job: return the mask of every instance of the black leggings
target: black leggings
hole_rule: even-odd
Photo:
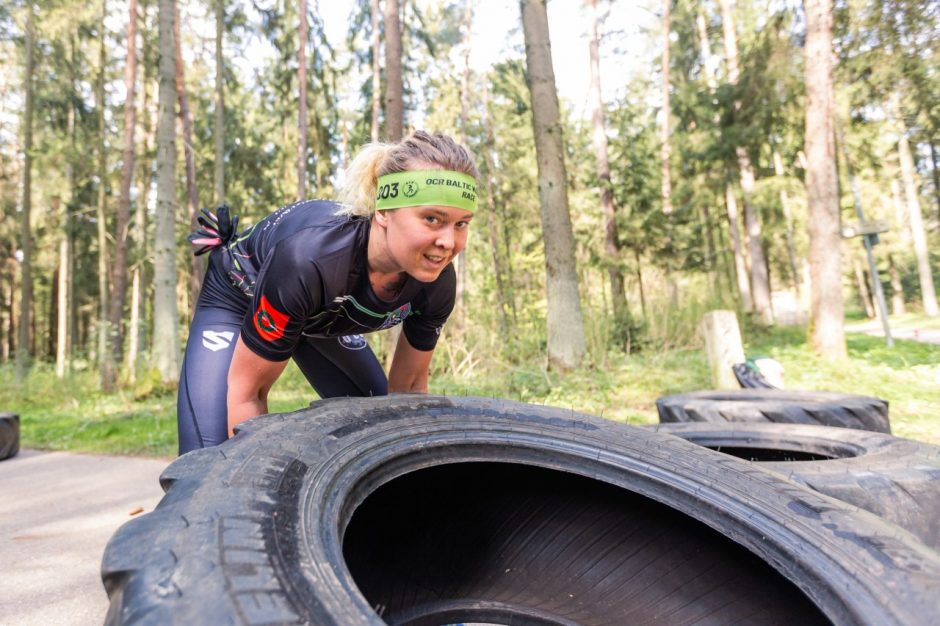
[[[180,378],[177,407],[178,415],[179,451],[180,455],[195,449],[216,445],[227,439],[227,377],[235,345],[245,314],[221,307],[199,306],[191,326]],[[360,336],[335,338],[303,338],[294,351],[293,359],[320,397],[371,396],[387,394],[387,378],[381,365],[370,348]]]

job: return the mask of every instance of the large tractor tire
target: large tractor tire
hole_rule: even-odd
[[[0,460],[4,460],[13,457],[18,453],[20,445],[20,430],[19,423],[20,419],[18,415],[13,413],[0,413]]]
[[[707,448],[754,462],[825,494],[868,510],[912,532],[933,548],[940,550],[940,447],[880,433],[850,429],[790,424],[748,423],[684,423],[680,424],[661,424],[649,427],[659,432],[674,435]]]
[[[901,528],[743,461],[673,437],[554,408],[485,399],[403,395],[368,399],[336,399],[317,402],[305,411],[254,418],[224,445],[183,455],[166,470],[160,481],[168,493],[154,512],[125,524],[107,544],[101,575],[111,601],[108,624],[210,623],[214,624],[421,625],[467,622],[555,625],[682,623],[928,624],[940,613],[940,556]]]
[[[656,401],[661,423],[684,422],[769,422],[819,425],[867,430],[886,433],[890,433],[887,401],[872,397],[832,392],[759,389],[743,389],[739,390],[712,390],[691,392],[662,397]]]

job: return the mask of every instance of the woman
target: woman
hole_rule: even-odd
[[[349,165],[340,204],[316,200],[298,202],[282,208],[241,234],[233,234],[237,218],[230,224],[224,206],[190,239],[212,253],[187,344],[178,396],[179,454],[224,442],[238,423],[267,411],[267,393],[292,357],[320,397],[384,395],[390,392],[427,392],[429,365],[439,334],[454,306],[455,276],[451,261],[464,247],[476,204],[477,170],[470,152],[445,135],[419,131],[397,144],[369,144]],[[404,323],[388,376],[360,334],[387,328]]]

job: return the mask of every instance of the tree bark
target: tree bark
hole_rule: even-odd
[[[26,64],[24,74],[25,98],[22,127],[23,131],[23,159],[22,198],[20,218],[20,249],[22,253],[21,270],[21,289],[18,332],[15,352],[16,356],[15,371],[16,379],[21,382],[26,378],[31,364],[31,357],[29,349],[30,336],[29,332],[33,297],[32,282],[32,235],[30,219],[31,207],[31,178],[32,168],[34,89],[33,85],[35,44],[35,23],[32,3],[27,3],[27,13],[24,44],[26,57]]]
[[[737,205],[733,186],[729,181],[725,189],[726,208],[729,224],[729,229],[734,260],[735,274],[742,308],[746,312],[754,311],[747,268],[742,248],[739,226]]]
[[[145,156],[138,160],[139,192],[136,207],[133,234],[135,249],[135,260],[132,272],[132,286],[130,322],[128,328],[128,347],[125,362],[129,382],[134,383],[141,364],[140,354],[145,350],[146,340],[146,310],[144,292],[148,283],[146,270],[149,260],[146,222],[151,188],[152,174],[150,156],[152,154],[157,116],[151,114],[152,101],[150,88],[152,84],[151,64],[144,64],[141,94],[140,119],[143,135],[143,152]],[[148,37],[143,39],[143,58],[148,58]],[[143,11],[146,23],[146,4]]]
[[[197,220],[199,205],[194,159],[194,152],[192,136],[192,121],[185,81],[185,72],[181,49],[179,6],[174,0],[173,22],[175,53],[175,83],[179,104],[179,114],[183,132],[183,142],[186,178],[186,187],[189,213],[188,213],[190,229],[195,230],[198,226]],[[190,256],[189,291],[189,318],[195,314],[195,306],[201,289],[203,276],[205,272],[205,257]]]
[[[875,319],[876,315],[871,295],[866,284],[865,272],[857,255],[853,253],[852,258],[853,271],[856,281],[856,286],[861,304],[868,319]]]
[[[589,52],[591,78],[590,89],[593,102],[593,141],[596,158],[596,170],[599,181],[600,202],[604,221],[604,250],[615,320],[619,323],[623,323],[627,308],[624,287],[624,280],[620,265],[620,248],[617,224],[617,210],[613,198],[608,152],[605,112],[600,79],[599,54],[599,40],[597,10],[597,0],[586,0],[590,13],[590,23]],[[664,172],[668,177],[668,136],[664,144],[667,148],[664,163]],[[663,96],[668,98],[668,81]],[[668,58],[664,69],[668,72]],[[664,0],[667,5],[672,0]]]
[[[929,258],[926,235],[917,191],[916,172],[907,135],[907,131],[902,112],[895,96],[892,108],[899,132],[898,149],[902,182],[905,196],[912,243],[917,263],[922,302],[925,315],[932,317],[940,316]]]
[[[137,0],[128,0],[127,57],[125,68],[124,148],[123,152],[121,186],[117,213],[114,252],[114,257],[111,267],[111,296],[109,318],[113,342],[111,348],[115,363],[120,363],[123,352],[124,332],[123,326],[127,287],[128,243],[128,234],[130,218],[130,191],[134,173],[135,149],[137,60],[136,46],[137,30]]]
[[[216,29],[215,46],[215,104],[213,136],[214,140],[214,201],[216,205],[224,202],[225,194],[225,117],[224,94],[224,68],[223,41],[225,25],[224,13],[225,9],[225,0],[215,0],[215,25]]]
[[[99,131],[97,172],[98,176],[97,218],[99,313],[97,329],[97,356],[102,390],[107,393],[113,392],[116,385],[116,372],[112,353],[110,347],[114,340],[114,330],[110,324],[109,311],[109,280],[107,196],[108,177],[107,164],[105,100],[104,84],[107,58],[105,44],[107,0],[102,0],[99,30],[99,64],[96,91],[96,104],[98,109]]]
[[[485,145],[482,151],[487,175],[487,209],[485,217],[493,262],[494,276],[496,284],[498,305],[498,317],[502,336],[508,336],[509,328],[508,314],[511,310],[515,321],[515,308],[511,298],[511,292],[507,287],[507,274],[500,248],[499,235],[501,216],[497,206],[502,204],[498,196],[501,185],[493,154],[495,143],[495,137],[489,112],[489,93],[487,80],[483,88],[483,126],[485,138]]]
[[[159,105],[157,171],[157,201],[154,238],[153,361],[164,384],[173,385],[178,381],[179,367],[179,324],[176,293],[177,274],[175,261],[176,255],[175,235],[176,191],[175,114],[174,107],[177,95],[175,85],[174,0],[159,0],[159,34],[160,50],[159,73]]]
[[[74,285],[73,277],[72,244],[72,206],[76,198],[75,161],[77,157],[76,138],[75,102],[77,93],[75,71],[75,35],[70,35],[69,40],[70,69],[69,86],[70,101],[68,105],[67,122],[67,130],[69,141],[69,150],[66,162],[66,177],[69,191],[68,200],[62,207],[59,213],[58,272],[58,302],[56,356],[56,376],[63,379],[71,370],[71,359],[74,328],[74,319],[72,302]]]
[[[380,9],[379,0],[370,0],[371,34],[372,71],[371,126],[371,142],[378,142],[380,138],[381,89],[381,61],[379,14]]]
[[[67,203],[62,203],[60,198],[56,197],[53,200],[53,210],[59,219],[58,248],[56,302],[56,334],[55,371],[57,378],[64,378],[69,369],[69,334],[68,329],[70,285],[70,270],[69,265],[70,247],[69,243],[70,213]]]
[[[564,157],[563,140],[551,53],[545,0],[520,0],[526,50],[527,78],[532,102],[534,135],[538,166],[538,186],[545,251],[547,304],[548,312],[548,358],[551,365],[563,371],[576,367],[582,359],[586,350],[575,257],[575,245],[567,198],[567,177]]]
[[[670,166],[671,150],[669,141],[670,135],[670,46],[671,8],[672,0],[662,0],[662,42],[661,65],[661,92],[662,106],[661,111],[662,119],[660,127],[661,196],[662,197],[663,213],[669,215],[673,210],[671,199],[671,173]],[[591,15],[596,15],[596,11]]]
[[[399,0],[385,0],[384,11],[386,58],[386,84],[385,111],[387,139],[394,142],[400,141],[403,137],[403,93],[401,57],[402,51],[402,40],[399,19]]]
[[[753,196],[755,179],[754,170],[748,151],[745,146],[737,145],[735,151],[741,184],[747,247],[751,261],[750,268],[750,280],[754,311],[764,324],[773,324],[774,320],[771,302],[769,275],[762,242],[762,230],[759,215],[753,204]],[[720,0],[725,47],[729,81],[733,85],[737,85],[739,80],[739,65],[737,39],[733,0]],[[734,112],[740,111],[743,103],[738,99],[734,104]]]
[[[938,156],[934,141],[932,138],[929,142],[930,147],[932,171],[934,197],[936,202],[936,219],[939,225],[940,223],[940,171],[938,171]]]
[[[307,45],[308,33],[307,10],[307,0],[300,0],[299,4],[298,63],[298,133],[297,176],[298,179],[297,199],[301,200],[306,197],[307,125]]]
[[[793,232],[793,228],[792,211],[788,194],[786,190],[783,186],[784,180],[784,173],[782,160],[778,152],[774,149],[773,154],[774,172],[781,186],[779,193],[785,224],[785,234],[788,258],[788,263],[796,295],[797,301],[802,301],[800,277],[797,264]]]
[[[469,89],[470,73],[469,59],[471,51],[471,37],[473,14],[473,0],[465,0],[464,11],[462,19],[461,28],[463,35],[463,66],[460,96],[461,111],[459,125],[459,132],[462,144],[467,145],[468,141],[466,132],[468,117],[470,93]],[[466,247],[456,258],[456,277],[455,314],[454,319],[458,333],[463,331],[465,311],[464,296],[467,277],[467,259],[468,251]]]
[[[811,276],[811,306],[812,324],[810,336],[811,345],[824,359],[841,360],[847,356],[844,332],[844,306],[842,295],[841,243],[839,207],[832,120],[833,104],[833,87],[831,63],[832,49],[832,0],[805,0],[806,34],[804,69],[807,95],[805,130],[805,150],[807,159],[806,180],[808,209],[809,261]]]
[[[888,257],[890,282],[892,290],[891,303],[892,301],[892,315],[905,315],[906,309],[903,288],[899,272],[895,263],[893,254],[889,254]]]

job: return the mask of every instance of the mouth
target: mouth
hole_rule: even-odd
[[[442,255],[424,254],[423,258],[434,267],[437,267],[445,264],[449,257],[446,255]]]

